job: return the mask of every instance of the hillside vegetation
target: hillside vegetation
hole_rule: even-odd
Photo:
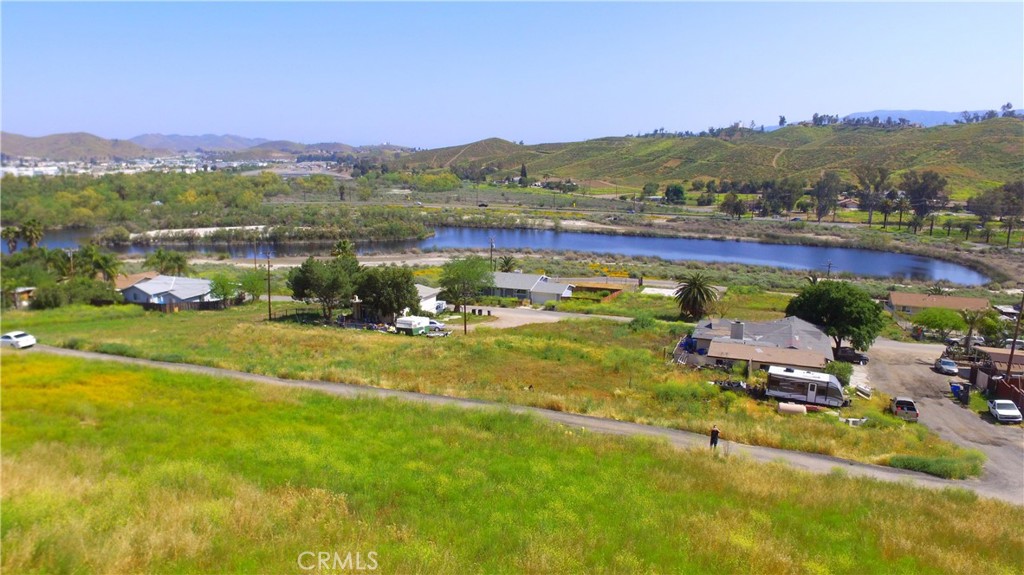
[[[885,166],[897,172],[909,169],[935,171],[949,180],[952,190],[981,191],[1024,176],[1024,119],[1000,118],[983,122],[958,125],[890,130],[882,128],[835,125],[817,127],[794,125],[766,133],[741,129],[730,139],[707,137],[615,137],[568,143],[523,146],[495,138],[466,145],[418,152],[394,161],[397,168],[437,168],[466,165],[495,166],[503,173],[517,176],[520,164],[526,164],[532,177],[545,175],[580,180],[603,180],[631,186],[642,186],[646,181],[665,182],[690,181],[698,179],[761,180],[794,176],[816,181],[824,170],[836,170],[850,181],[854,181],[850,171],[859,164]]]
[[[130,141],[122,140],[108,140],[86,133],[76,133],[58,134],[39,137],[30,137],[6,132],[0,133],[0,149],[5,155],[17,157],[34,157],[55,160],[82,161],[122,158],[126,159],[170,155],[166,150],[146,149]]]
[[[1024,529],[1018,507],[960,490],[932,491],[833,474],[816,476],[703,451],[677,451],[656,442],[599,436],[544,424],[506,412],[462,411],[367,399],[351,400],[202,376],[5,350],[3,388],[2,568],[5,573],[296,573],[302,552],[358,553],[383,573],[838,573],[1016,573]]]

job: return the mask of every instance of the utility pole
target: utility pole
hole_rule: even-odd
[[[271,266],[269,250],[268,248],[266,255],[267,259],[267,289],[268,311],[268,321],[272,321],[271,293]]]
[[[1007,363],[1007,367],[1005,376],[1007,384],[1009,381],[1013,364],[1014,353],[1018,345],[1017,342],[1020,332],[1021,318],[1024,313],[1024,290],[1022,290],[1022,295],[1020,307],[1018,311],[1014,332],[1013,340],[1011,344],[1009,357]]]
[[[493,254],[494,246],[494,237],[490,235],[490,260],[492,268],[492,272],[496,271],[495,270],[495,267]]]
[[[832,268],[832,264],[831,260],[828,260],[827,263],[827,278],[830,278],[831,268]]]

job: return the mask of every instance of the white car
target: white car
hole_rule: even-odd
[[[1002,423],[1022,423],[1022,415],[1020,411],[1012,401],[996,399],[988,402],[989,411],[996,421]]]
[[[428,328],[432,331],[440,331],[444,329],[446,324],[443,323],[436,320],[431,319],[428,324]]]
[[[16,349],[20,349],[30,347],[36,344],[37,342],[35,337],[25,332],[17,331],[4,334],[0,337],[0,346],[12,347]]]

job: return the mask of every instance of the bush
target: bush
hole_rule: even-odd
[[[97,352],[111,355],[115,355],[127,357],[138,357],[139,355],[131,346],[119,343],[111,343],[102,343],[95,348]]]
[[[961,458],[945,457],[930,457],[906,455],[895,455],[890,458],[889,465],[893,467],[921,472],[948,479],[964,479],[968,477],[980,475],[985,456],[976,450],[968,450],[967,456]]]
[[[845,362],[835,361],[827,364],[825,370],[826,373],[836,376],[842,386],[846,386],[850,385],[853,368],[852,364]]]
[[[644,331],[652,329],[655,325],[655,321],[650,313],[642,312],[629,322],[628,326],[631,331],[636,332]]]
[[[655,386],[654,391],[655,396],[659,401],[666,402],[686,402],[710,400],[718,395],[720,391],[718,387],[714,385],[700,384],[691,384],[667,383]]]

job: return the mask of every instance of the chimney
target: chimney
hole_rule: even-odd
[[[744,326],[743,322],[737,321],[731,325],[731,331],[730,338],[736,340],[744,340]]]

